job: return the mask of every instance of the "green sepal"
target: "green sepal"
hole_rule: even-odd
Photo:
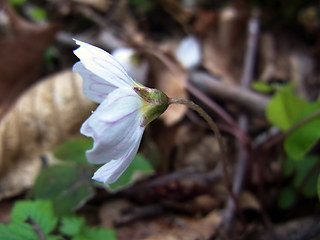
[[[145,126],[146,126],[151,122],[157,118],[167,109],[168,105],[168,97],[161,91],[157,89],[153,89],[145,87],[141,85],[137,85],[134,89],[138,95],[142,98],[143,102],[143,105],[141,109],[145,118],[144,125]]]

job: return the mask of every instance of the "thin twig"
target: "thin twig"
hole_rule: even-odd
[[[150,189],[154,189],[157,187],[166,185],[174,181],[181,181],[182,179],[197,180],[210,182],[210,183],[221,178],[222,176],[221,172],[215,169],[206,173],[200,172],[196,172],[192,169],[184,169],[182,170],[173,172],[173,173],[162,176],[155,179],[149,180],[140,184],[138,184],[132,187],[119,192],[120,194],[127,195],[136,194],[143,191],[150,191]]]
[[[247,45],[247,51],[245,57],[245,62],[243,75],[241,81],[241,88],[248,89],[253,78],[254,62],[256,54],[256,50],[257,46],[259,29],[259,20],[258,15],[255,11],[248,24],[249,35]],[[237,198],[240,194],[241,190],[243,186],[245,176],[248,168],[249,152],[250,146],[249,142],[244,142],[238,141],[238,147],[237,164],[233,181],[233,192]],[[225,213],[225,218],[224,223],[227,230],[230,230],[233,220],[235,211],[240,212],[237,206],[237,202],[229,198],[227,203],[227,207]],[[245,133],[248,131],[249,120],[247,114],[243,113],[238,117],[238,124],[241,131]]]
[[[154,217],[162,213],[165,209],[165,208],[162,203],[158,203],[154,204],[140,207],[130,208],[127,212],[127,213],[117,218],[113,221],[113,225],[116,227],[120,227],[139,220]]]
[[[25,221],[30,224],[35,232],[39,238],[41,240],[46,240],[45,234],[44,233],[41,228],[36,221],[35,221],[31,218],[29,218]]]
[[[217,80],[213,77],[207,73],[199,71],[195,71],[190,73],[189,80],[190,84],[191,84],[201,91],[210,96],[214,96],[215,99],[218,99],[224,102],[233,103],[242,108],[246,110],[256,116],[265,117],[265,109],[270,98],[254,92],[250,90],[242,88],[233,84],[228,84],[224,82]]]
[[[223,119],[232,127],[234,128],[238,128],[238,126],[236,122],[227,112],[211,99],[204,94],[199,90],[190,84],[187,83],[186,86],[187,90],[204,103],[220,116]]]

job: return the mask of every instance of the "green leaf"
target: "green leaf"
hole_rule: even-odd
[[[292,93],[291,87],[284,87],[276,93],[273,97],[269,102],[266,109],[266,116],[269,122],[276,126],[282,130],[286,130],[294,124],[297,119],[297,116],[310,104],[305,100],[300,98],[296,95]]]
[[[292,159],[287,159],[287,160],[284,165],[284,171],[288,173],[289,173],[288,169],[290,169],[290,171],[291,175],[287,174],[285,175],[288,177],[292,176],[293,177],[292,182],[292,187],[297,190],[299,190],[302,186],[301,193],[306,197],[312,197],[316,196],[317,192],[317,177],[320,172],[320,168],[316,166],[319,160],[320,159],[316,156],[309,156],[299,161]]]
[[[303,196],[308,197],[306,198],[311,198],[317,196],[317,177],[320,172],[318,168],[317,171],[310,176],[307,180],[305,184],[303,185],[302,192]]]
[[[296,198],[295,191],[295,190],[289,187],[284,187],[279,194],[278,199],[278,206],[283,209],[287,209],[291,207],[294,203]]]
[[[138,7],[142,10],[146,12],[153,11],[151,10],[155,9],[156,5],[153,1],[145,0],[130,0],[130,2],[133,6]]]
[[[25,0],[10,0],[10,2],[13,6],[17,6],[21,5],[27,1]]]
[[[317,190],[319,201],[320,199],[320,173],[318,176],[317,186]]]
[[[56,165],[47,168],[42,171],[39,175],[35,183],[33,190],[33,194],[35,198],[40,199],[49,199],[53,202],[53,206],[56,214],[60,216],[68,213],[80,207],[89,199],[94,195],[94,190],[90,180],[92,173],[92,169],[87,166],[75,165]]]
[[[141,155],[137,154],[130,165],[129,166],[126,170],[115,183],[108,185],[109,190],[118,190],[122,188],[126,187],[132,184],[136,179],[142,175],[149,175],[155,172],[154,171],[154,170],[150,163]]]
[[[295,163],[295,176],[293,180],[293,184],[295,188],[300,188],[301,185],[306,177],[309,173],[315,166],[317,164],[318,158],[317,156],[309,156],[299,161],[293,160],[289,160]],[[314,184],[314,189],[316,189],[316,184]]]
[[[92,227],[84,226],[82,230],[81,234],[71,239],[74,240],[86,240],[90,239],[99,240],[115,240],[117,239],[114,230],[101,227]]]
[[[285,150],[289,157],[296,159],[302,158],[314,145],[320,137],[320,115],[307,122],[302,125],[296,129],[286,136],[285,140],[284,145]],[[310,104],[298,115],[294,122],[298,122],[314,112],[320,109],[320,102],[315,102]]]
[[[62,221],[62,224],[60,228],[60,232],[68,236],[74,236],[80,233],[85,223],[83,218],[81,218],[74,216],[66,216],[68,217],[63,217],[61,223]]]
[[[0,224],[0,240],[38,240],[39,238],[30,224],[24,222],[16,221],[12,221],[9,225]]]
[[[46,50],[44,56],[46,63],[49,63],[54,64],[55,54],[55,48],[53,46],[49,46]]]
[[[54,235],[50,235],[46,237],[46,240],[63,240],[64,238],[60,236]]]
[[[36,225],[40,227],[41,231],[45,234],[49,233],[56,227],[57,223],[57,219],[53,212],[53,210],[52,205],[50,201],[20,201],[15,204],[13,209],[11,213],[11,217],[12,221],[23,222],[30,220],[34,221]]]
[[[252,82],[251,87],[254,90],[258,92],[265,93],[270,93],[274,91],[275,89],[270,85],[264,82],[258,81],[254,81],[256,82]]]
[[[30,12],[30,15],[31,17],[34,21],[39,22],[44,21],[47,17],[47,15],[44,9],[39,7],[33,7]]]
[[[292,159],[289,158],[285,160],[283,166],[283,174],[285,177],[289,177],[295,173],[296,164],[295,164],[296,162]]]
[[[310,103],[305,100],[300,98],[292,93],[291,87],[284,87],[276,93],[270,101],[266,109],[266,115],[269,121],[280,129],[283,130],[287,130],[296,123],[307,117],[311,114],[320,109],[320,101],[316,102]],[[289,157],[296,159],[302,158],[312,147],[320,137],[320,116],[318,116],[298,127],[287,135],[284,142],[284,148]]]
[[[61,160],[65,161],[69,161],[81,163],[88,163],[85,153],[86,150],[91,149],[93,145],[93,141],[92,138],[88,138],[83,137],[79,138],[78,138],[67,141],[63,143],[56,148],[53,153],[55,157]]]

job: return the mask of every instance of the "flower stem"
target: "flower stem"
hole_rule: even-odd
[[[171,104],[181,104],[185,105],[189,107],[193,110],[197,112],[201,116],[204,118],[217,138],[220,150],[223,168],[224,175],[226,183],[227,188],[230,194],[234,201],[235,201],[235,197],[232,190],[232,185],[230,180],[228,171],[227,166],[227,161],[225,145],[224,145],[222,137],[218,127],[217,126],[211,117],[199,106],[193,102],[192,101],[180,98],[170,98],[168,102],[169,106]]]

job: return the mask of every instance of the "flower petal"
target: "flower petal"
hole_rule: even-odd
[[[117,61],[122,65],[130,77],[141,84],[145,84],[147,80],[147,75],[149,70],[149,66],[148,62],[144,59],[141,58],[136,50],[132,48],[126,47],[121,47],[116,49],[112,52],[112,56],[114,56]]]
[[[80,74],[83,80],[83,91],[86,96],[93,101],[99,103],[106,99],[107,95],[111,92],[117,88],[115,86],[110,84],[105,80],[98,76],[94,73],[86,69],[82,63],[81,62],[77,62],[73,67],[73,71],[74,71]]]
[[[191,35],[184,38],[179,45],[176,52],[176,56],[177,60],[181,63],[184,68],[189,69],[193,68],[197,66],[201,63],[201,60],[202,56],[200,43],[198,39],[194,36]]]
[[[124,154],[121,158],[116,160],[112,160],[101,167],[97,170],[92,178],[93,179],[97,181],[110,184],[116,181],[122,174],[125,171],[132,161],[136,154],[141,140],[142,134],[138,135],[137,135],[130,148]]]
[[[141,98],[137,95],[133,89],[124,88],[122,89],[117,89],[110,93],[105,101],[100,104],[96,110],[83,124],[80,131],[83,134],[94,139],[94,145],[92,149],[87,152],[88,161],[97,164],[106,163],[114,159],[118,159],[122,157],[130,146],[135,142],[138,136],[142,135],[144,128],[142,125],[143,120],[143,116],[140,110],[142,103]]]
[[[74,54],[78,57],[85,68],[98,76],[116,87],[131,87],[135,85],[135,82],[129,76],[121,65],[122,64],[118,63],[112,55],[97,47],[91,45],[87,43],[74,39],[80,47],[74,50]]]

